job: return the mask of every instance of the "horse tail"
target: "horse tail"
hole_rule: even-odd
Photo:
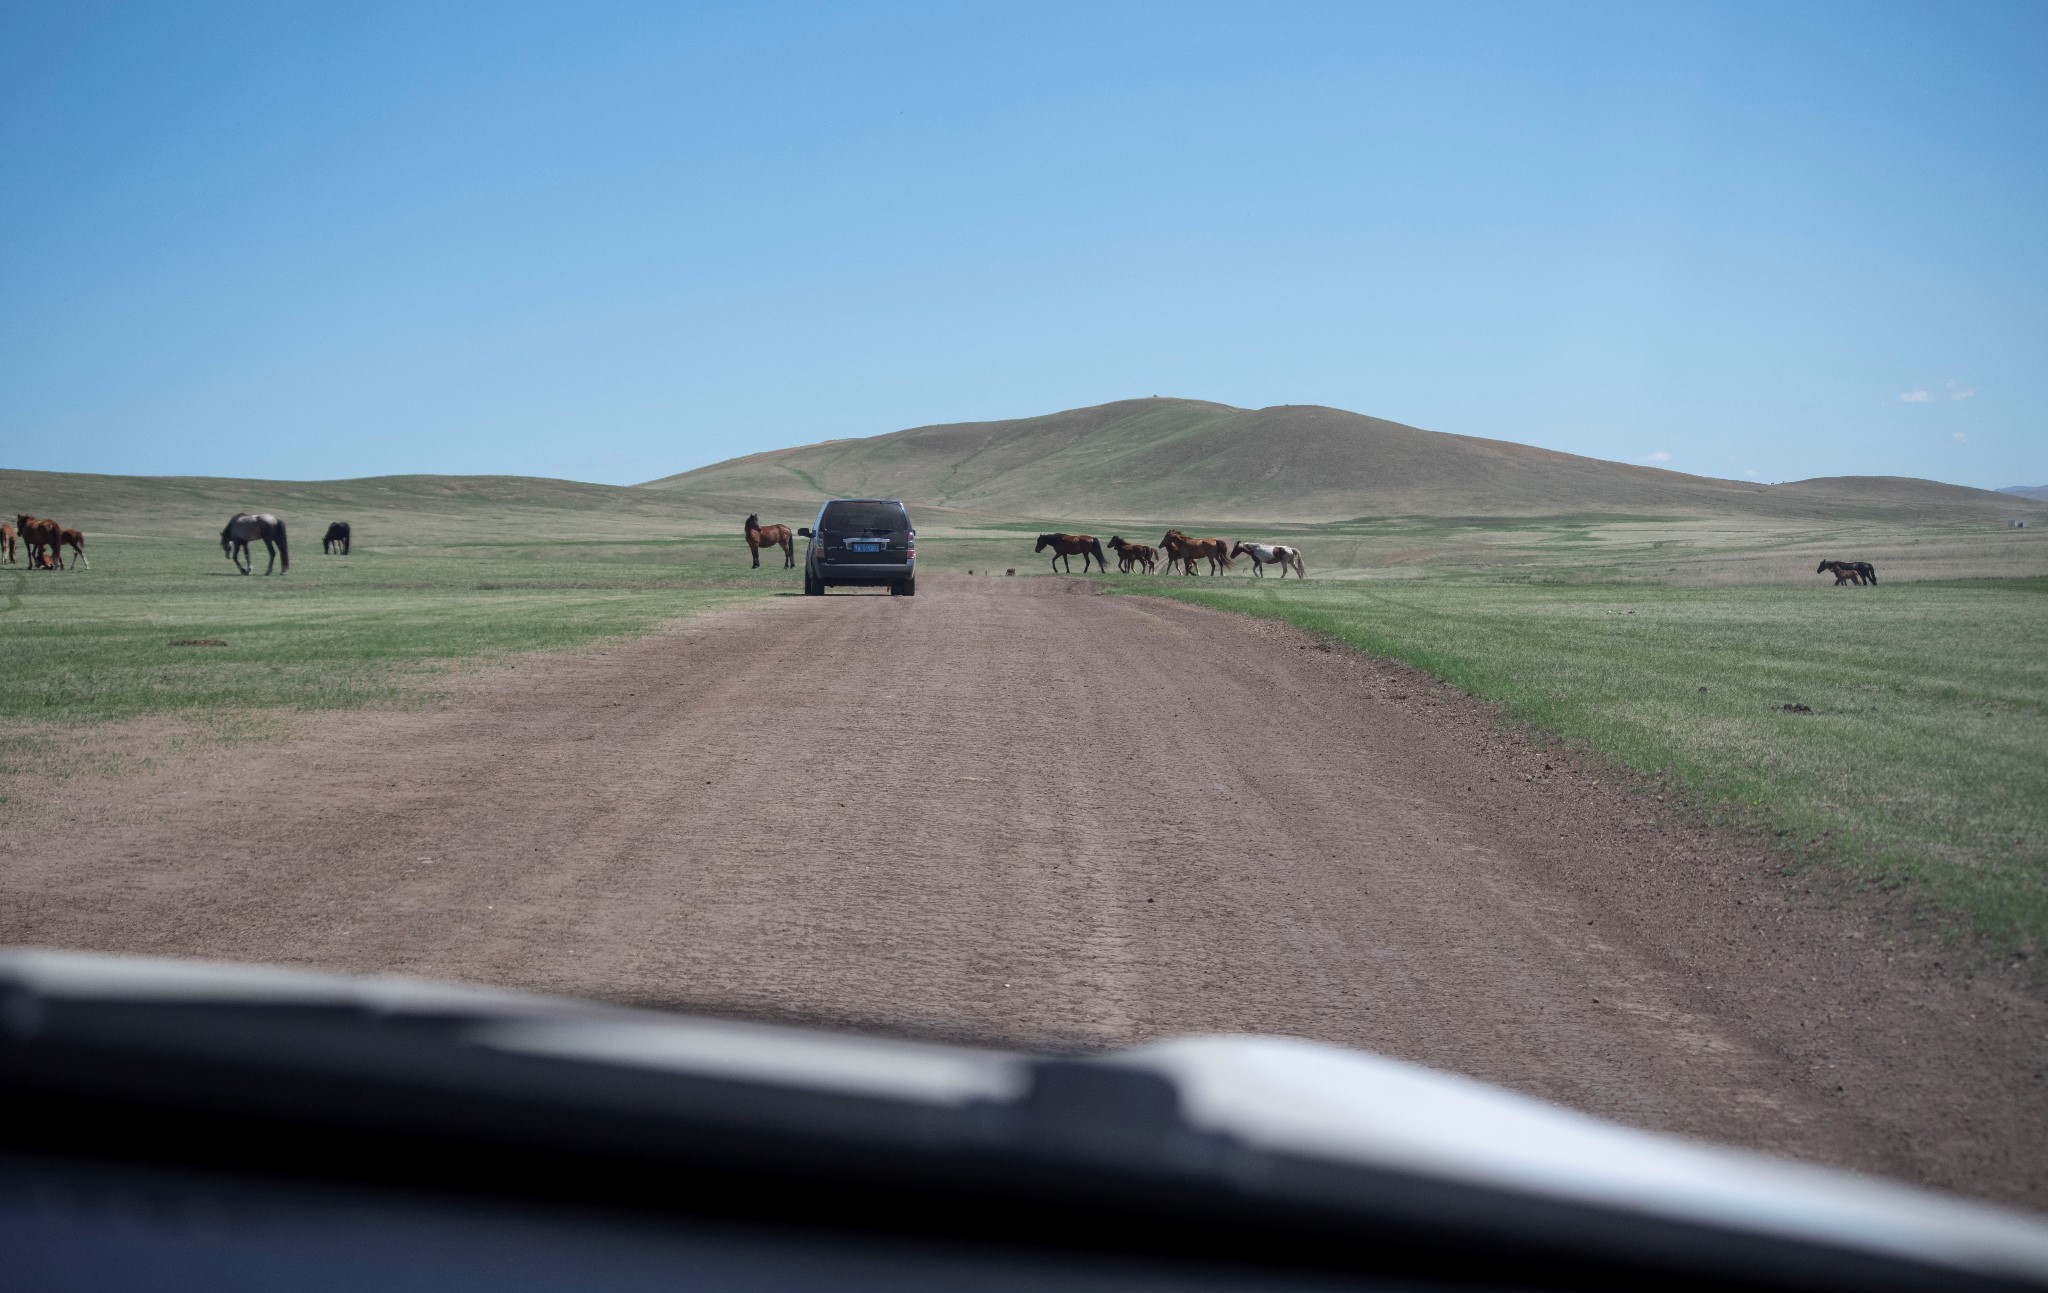
[[[275,538],[278,547],[282,572],[288,572],[290,565],[286,526],[282,519],[277,519]]]

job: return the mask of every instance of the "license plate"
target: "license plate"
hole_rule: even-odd
[[[848,543],[849,550],[859,553],[878,553],[884,550],[884,545],[877,543]]]

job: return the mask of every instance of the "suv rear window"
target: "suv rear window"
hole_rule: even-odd
[[[819,529],[839,533],[896,533],[909,531],[910,527],[906,511],[900,505],[883,503],[843,502],[828,504],[818,524]]]

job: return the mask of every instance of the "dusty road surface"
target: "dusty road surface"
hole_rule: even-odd
[[[450,709],[320,717],[280,744],[211,750],[121,786],[76,784],[0,850],[0,941],[405,973],[735,1014],[1045,1047],[1086,1048],[1191,1032],[1250,1031],[1322,1038],[1477,1076],[1601,1115],[2048,1208],[2048,1020],[2036,1000],[1915,961],[1802,880],[1777,878],[1750,844],[1700,831],[1649,798],[1600,784],[1444,688],[1275,626],[1058,579],[931,577],[920,597],[775,598],[582,658],[509,668]]]

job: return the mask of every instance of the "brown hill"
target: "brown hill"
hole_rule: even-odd
[[[1280,406],[1252,411],[1199,401],[1154,398],[1114,403],[1022,420],[949,424],[755,454],[654,481],[640,488],[805,503],[832,496],[884,496],[999,515],[1035,517],[1330,521],[1377,515],[1533,516],[1581,513],[1884,516],[1897,519],[1993,519],[2014,509],[2013,496],[1905,478],[1831,478],[1778,486],[1729,481],[1566,454],[1510,442],[1439,433],[1322,406]]]

